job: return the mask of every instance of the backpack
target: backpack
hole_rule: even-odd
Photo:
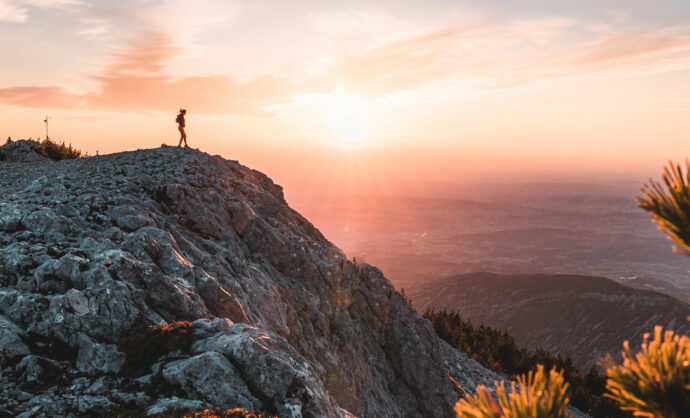
[[[183,116],[180,112],[180,114],[178,114],[175,120],[177,124],[182,124],[183,122]]]

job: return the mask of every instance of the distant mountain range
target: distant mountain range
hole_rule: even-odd
[[[423,284],[405,291],[420,314],[428,308],[454,310],[475,323],[505,330],[515,338],[518,344],[534,348],[541,346],[549,352],[570,356],[579,368],[586,370],[607,353],[619,357],[623,340],[629,340],[633,348],[638,347],[644,335],[658,325],[686,334],[690,333],[690,304],[658,292],[627,287],[607,278],[575,275],[504,275],[489,273],[470,273]]]
[[[347,255],[380,267],[397,288],[409,288],[441,278],[480,271],[489,271],[502,274],[570,274],[607,277],[625,285],[658,291],[690,303],[690,259],[672,252],[670,243],[635,201],[636,190],[628,185],[564,184],[529,184],[504,186],[493,184],[447,190],[456,192],[453,198],[363,196],[359,195],[325,196],[310,200],[295,199],[298,210],[306,215],[327,238],[341,247]]]

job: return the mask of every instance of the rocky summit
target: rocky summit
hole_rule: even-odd
[[[447,373],[468,390],[499,377],[439,340],[428,322],[419,316],[376,267],[353,263],[305,219],[287,205],[281,188],[265,175],[235,162],[194,150],[166,147],[56,162],[31,158],[24,146],[12,145],[0,165],[0,416],[55,416],[167,414],[207,408],[239,408],[282,417],[417,417],[452,417],[452,407],[459,397]],[[11,156],[14,148],[24,153],[21,157]]]

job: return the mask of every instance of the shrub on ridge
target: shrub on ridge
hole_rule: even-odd
[[[569,401],[568,386],[561,373],[553,369],[546,373],[543,366],[539,364],[536,373],[530,372],[517,378],[517,383],[511,382],[510,392],[505,388],[505,381],[495,382],[496,400],[485,385],[477,386],[477,395],[471,395],[456,404],[455,411],[458,418],[563,418],[572,416],[566,411]]]
[[[653,339],[649,342],[649,334],[645,335],[642,351],[635,354],[631,352],[628,341],[624,341],[623,364],[618,365],[609,360],[603,363],[608,365],[607,373],[608,377],[607,388],[610,394],[605,395],[618,402],[623,410],[633,411],[635,416],[676,418],[687,417],[690,410],[690,338],[678,335],[669,330],[662,334],[662,326],[655,326]]]

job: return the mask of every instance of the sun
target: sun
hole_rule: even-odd
[[[332,132],[335,137],[346,143],[355,143],[360,141],[368,135],[368,131],[365,119],[365,104],[363,100],[356,95],[348,92],[343,87],[337,87],[329,98],[332,109]]]

